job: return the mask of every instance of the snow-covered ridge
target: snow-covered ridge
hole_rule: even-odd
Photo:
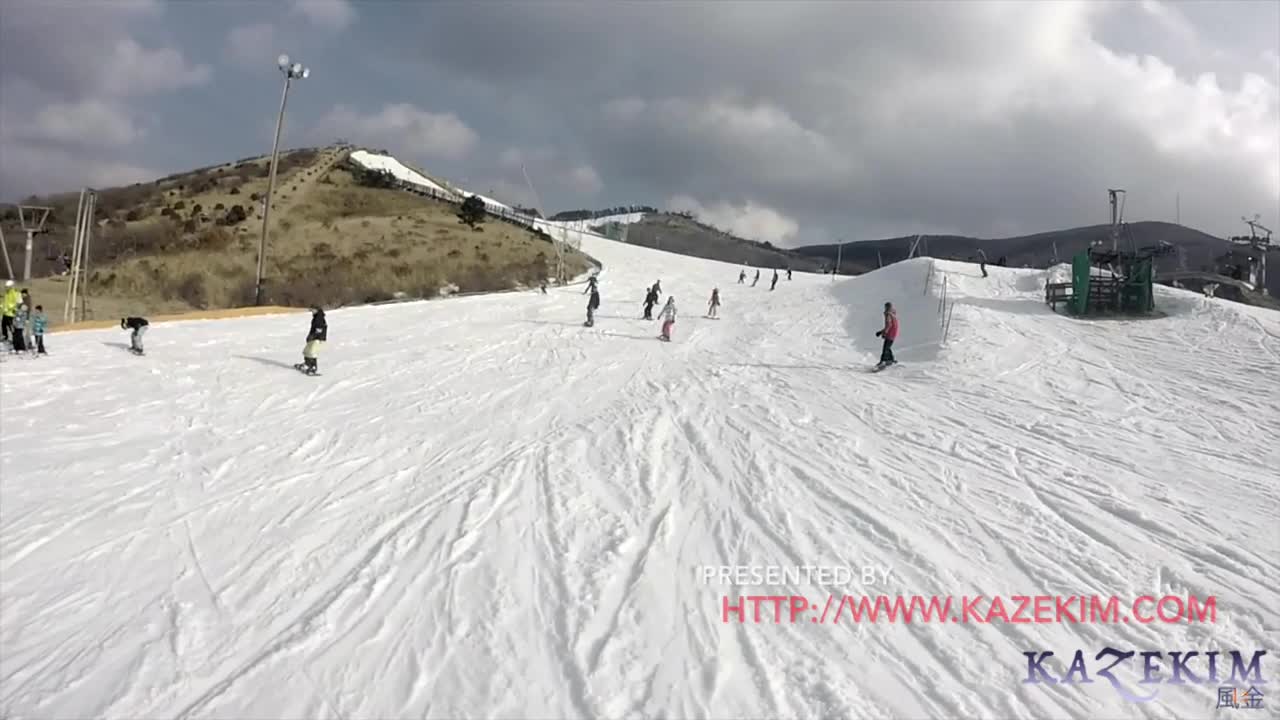
[[[356,150],[349,155],[350,159],[357,164],[371,170],[388,172],[397,179],[410,184],[417,185],[441,193],[452,194],[452,192],[405,165],[392,156],[373,153],[365,150]]]
[[[371,170],[388,172],[400,181],[436,192],[463,198],[471,196],[479,197],[491,212],[505,216],[522,215],[518,210],[493,198],[452,185],[446,188],[400,162],[395,157],[358,149],[350,154],[350,158],[354,163]],[[590,228],[610,223],[630,224],[642,220],[646,213],[628,213],[591,219],[568,221],[554,221],[528,216],[532,226],[549,233],[555,232],[557,237],[575,246],[580,245],[581,236],[604,237],[599,233],[592,232]]]

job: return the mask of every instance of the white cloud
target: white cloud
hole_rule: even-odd
[[[357,16],[354,6],[347,0],[293,0],[291,7],[292,13],[304,15],[311,23],[334,31],[343,30],[355,21]]]
[[[388,104],[374,114],[365,114],[343,105],[336,106],[320,119],[312,135],[340,136],[358,144],[384,146],[393,153],[402,153],[410,158],[415,156],[457,159],[467,155],[478,142],[478,135],[453,113],[430,113],[409,103]]]
[[[795,220],[771,208],[750,202],[739,205],[721,202],[708,206],[687,195],[676,195],[668,200],[667,209],[677,212],[691,212],[702,222],[743,238],[760,241],[767,241],[776,245],[784,245],[795,238],[799,230],[799,225]]]
[[[568,171],[566,185],[572,190],[578,193],[592,195],[599,193],[603,189],[604,184],[598,173],[593,167],[586,165],[578,165]]]
[[[127,112],[117,105],[94,99],[89,99],[76,103],[55,103],[41,108],[31,119],[15,118],[9,127],[0,132],[13,132],[13,138],[27,142],[61,143],[71,146],[120,146],[135,142],[144,134]]]

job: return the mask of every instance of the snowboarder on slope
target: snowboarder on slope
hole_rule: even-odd
[[[751,281],[751,287],[755,287],[756,283],[760,282],[760,269],[756,267],[756,279]]]
[[[786,271],[787,275],[787,280],[790,281],[793,279],[792,276],[792,270],[789,266]]]
[[[643,313],[643,319],[648,320],[652,320],[652,310],[658,301],[658,293],[656,289],[651,287],[647,292],[644,302]]]
[[[880,369],[896,363],[892,350],[892,346],[898,334],[899,325],[895,310],[890,302],[886,302],[884,308],[884,316],[885,324],[883,329],[877,331],[876,336],[883,338],[883,346],[880,362],[876,367]]]
[[[779,278],[778,270],[774,269],[771,282],[770,289],[772,292],[776,287]]]
[[[740,274],[738,280],[738,284],[745,284],[746,272],[745,268],[740,271]]]
[[[660,313],[659,317],[663,322],[660,338],[665,341],[670,341],[671,337],[671,330],[676,319],[676,308],[674,296],[669,296],[667,301],[663,309]]]
[[[591,291],[587,308],[587,319],[583,326],[590,327],[594,327],[594,316],[595,310],[600,306],[600,299],[598,291],[594,287]]]
[[[135,353],[140,355],[144,353],[142,337],[150,324],[145,318],[139,317],[128,317],[121,319],[121,329],[131,329],[130,344],[130,350]]]
[[[309,375],[314,375],[318,373],[318,364],[317,355],[323,343],[327,342],[327,323],[323,309],[318,305],[312,307],[312,319],[303,352],[304,363],[294,367]]]
[[[660,280],[656,280],[653,286],[653,290],[660,299],[662,292]]]
[[[597,282],[598,282],[596,274],[592,274],[587,281],[588,285],[582,294],[586,294],[590,292],[594,292],[597,288]]]
[[[716,318],[718,309],[720,305],[720,301],[718,288],[714,288],[710,298],[708,313],[708,317],[712,318]]]
[[[988,278],[988,272],[986,268],[986,264],[987,260],[985,253],[981,248],[978,251],[980,267],[980,270],[984,278]]]

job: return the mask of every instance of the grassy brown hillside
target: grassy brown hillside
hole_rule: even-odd
[[[272,207],[264,286],[264,304],[302,306],[317,303],[329,306],[385,300],[395,296],[432,297],[448,286],[462,292],[500,290],[534,284],[551,273],[555,250],[546,236],[491,218],[474,228],[459,223],[457,206],[396,190],[363,186],[346,159],[348,148],[296,150],[282,155]],[[252,305],[267,158],[254,158],[177,175],[150,183],[100,191],[97,222],[90,250],[89,318]],[[67,279],[56,276],[58,254],[70,252],[78,193],[29,201],[52,206],[48,235],[37,238],[31,289],[53,319],[61,319]],[[20,274],[24,239],[13,217],[0,217],[16,271]],[[575,252],[567,260],[573,273],[587,269],[589,259]]]

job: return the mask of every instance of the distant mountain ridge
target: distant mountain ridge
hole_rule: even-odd
[[[954,235],[926,235],[921,237],[920,254],[954,260],[977,260],[979,249],[984,252],[990,264],[1004,256],[1009,266],[1047,267],[1055,261],[1064,262],[1096,241],[1110,245],[1110,225],[1101,224],[1014,237],[986,239]],[[1128,223],[1120,247],[1127,250],[1130,243],[1139,248],[1167,243],[1180,249],[1178,254],[1157,258],[1157,272],[1172,272],[1184,267],[1188,270],[1205,270],[1216,267],[1218,258],[1238,248],[1229,241],[1188,227],[1157,220]],[[847,242],[840,251],[841,273],[860,273],[907,258],[916,235],[878,240]],[[828,244],[797,247],[795,253],[834,263],[840,246]],[[1268,273],[1268,289],[1273,296],[1280,296],[1280,255]]]

